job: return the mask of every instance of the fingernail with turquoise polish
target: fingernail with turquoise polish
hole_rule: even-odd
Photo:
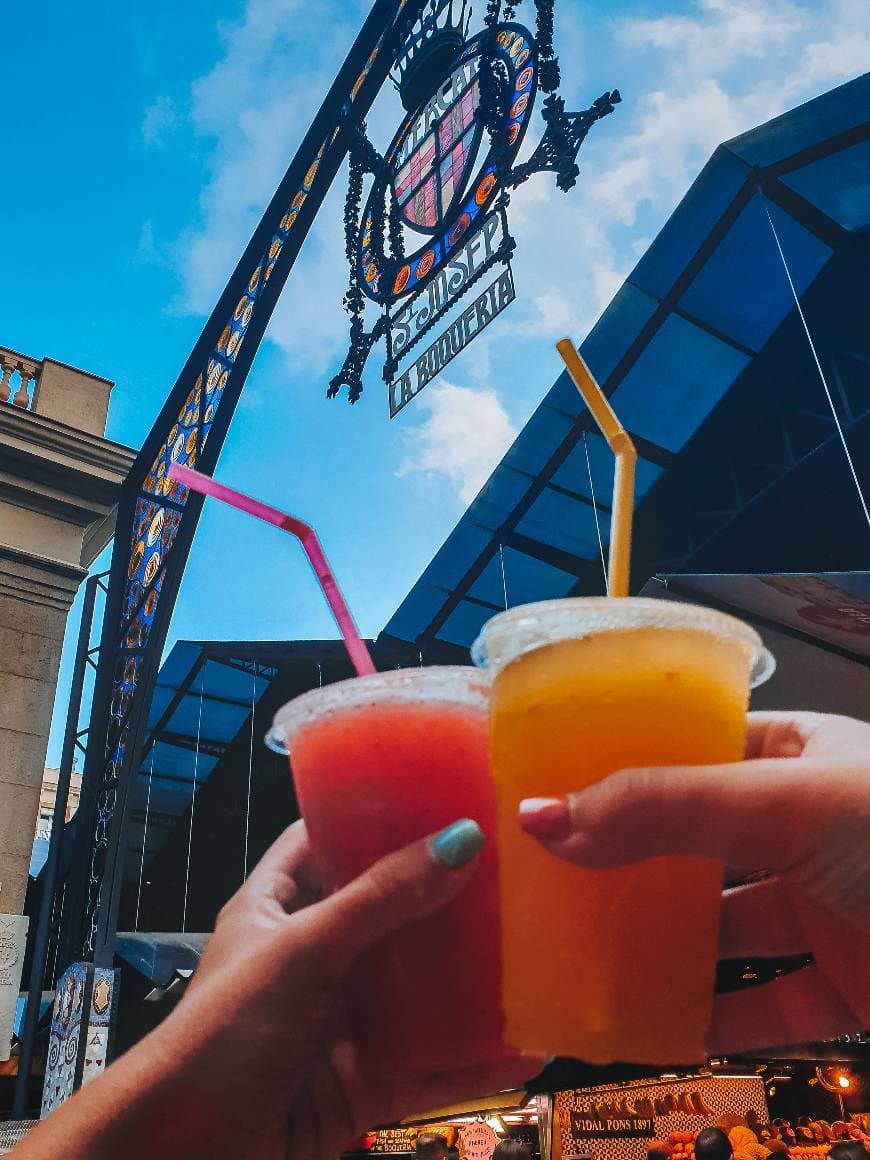
[[[485,836],[479,825],[471,819],[461,819],[452,824],[436,835],[432,842],[432,850],[436,858],[451,869],[455,869],[465,865],[481,850],[485,842]]]

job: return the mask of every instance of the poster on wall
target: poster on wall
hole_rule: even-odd
[[[113,1019],[117,1006],[120,972],[116,969],[95,967],[88,1005],[88,1018],[82,1076],[82,1086],[101,1073],[107,1065],[110,1056]]]
[[[498,1137],[492,1127],[484,1121],[480,1121],[463,1125],[459,1132],[460,1146],[460,1156],[467,1160],[490,1160],[498,1142]]]
[[[19,993],[24,956],[26,936],[29,920],[26,916],[4,914],[0,914],[0,1061],[8,1060],[10,1056],[14,1020]]]
[[[410,1156],[415,1154],[417,1135],[426,1132],[436,1132],[444,1137],[448,1147],[459,1147],[460,1157],[464,1160],[460,1138],[460,1125],[447,1123],[439,1123],[431,1126],[391,1127],[370,1130],[352,1144],[344,1155],[356,1155],[360,1154],[377,1155]]]
[[[499,1137],[490,1124],[481,1118],[470,1122],[456,1123],[439,1122],[434,1124],[411,1127],[394,1127],[371,1130],[352,1144],[344,1155],[374,1155],[415,1156],[417,1136],[423,1133],[436,1133],[443,1136],[448,1147],[457,1149],[459,1160],[490,1160],[499,1141]]]

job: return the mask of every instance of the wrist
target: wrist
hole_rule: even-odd
[[[148,1152],[149,1156],[189,1156],[201,1149],[213,1160],[243,1155],[257,1127],[269,1123],[256,1085],[251,1084],[250,1052],[257,1050],[245,1034],[244,1020],[233,997],[221,994],[218,988],[202,985],[185,998],[134,1051],[142,1050],[143,1083],[159,1094],[154,1110],[155,1119],[165,1121],[160,1128],[160,1143],[166,1151]]]

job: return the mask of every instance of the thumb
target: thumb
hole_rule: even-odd
[[[528,799],[520,804],[520,826],[557,857],[591,868],[609,868],[659,855],[686,855],[721,860],[734,869],[785,871],[805,855],[814,835],[829,821],[832,811],[843,810],[845,785],[830,777],[830,763],[803,759],[771,759],[708,766],[637,769],[618,772],[582,791],[560,799]],[[827,780],[824,794],[818,791]]]
[[[385,936],[442,908],[462,891],[477,868],[477,855],[486,841],[483,832],[474,820],[462,819],[438,833],[384,857],[356,879],[317,906],[315,940],[327,950],[330,967],[342,976],[358,956]]]

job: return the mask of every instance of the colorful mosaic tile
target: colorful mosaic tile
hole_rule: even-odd
[[[41,1115],[42,1119],[68,1099],[81,1084],[87,1026],[86,1018],[94,967],[89,963],[74,963],[60,978],[57,985],[46,1058]]]

